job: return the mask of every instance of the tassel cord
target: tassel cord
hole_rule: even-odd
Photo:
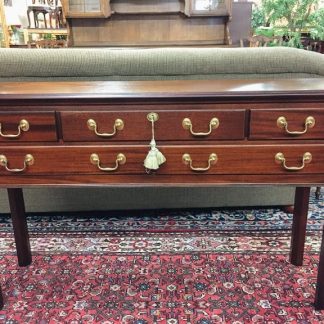
[[[154,127],[154,120],[153,119],[151,120],[152,126],[152,140],[155,140]]]
[[[151,121],[152,125],[152,138],[150,144],[150,150],[147,155],[145,160],[144,161],[145,171],[149,174],[153,171],[157,170],[161,164],[163,164],[166,160],[162,153],[160,152],[156,146],[155,137],[155,129],[154,120],[152,117]]]

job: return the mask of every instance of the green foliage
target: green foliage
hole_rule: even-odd
[[[262,0],[262,7],[265,13],[266,19],[270,24],[275,25],[279,25],[283,27],[287,27],[290,31],[294,32],[301,31],[309,21],[309,18],[314,7],[318,4],[318,0]]]
[[[256,35],[260,35],[265,36],[270,38],[270,37],[274,36],[274,29],[271,27],[265,27],[261,26],[255,29],[255,33]]]
[[[310,32],[312,38],[316,40],[324,40],[324,8],[318,10],[311,15],[310,18],[311,23]]]
[[[262,7],[254,6],[252,12],[251,22],[251,26],[253,29],[254,30],[259,27],[262,26],[266,26],[266,20],[264,11]]]
[[[275,28],[275,35],[281,35],[285,41],[283,45],[295,47],[302,47],[301,38],[301,34],[306,29],[310,31],[311,35],[314,39],[324,39],[324,9],[314,12],[314,8],[318,5],[319,0],[262,0],[262,4],[261,7],[255,9],[255,21],[252,20],[253,23],[260,22],[264,26],[271,26]]]
[[[52,35],[49,33],[45,34],[43,36],[44,41],[45,40],[51,40],[52,39]]]

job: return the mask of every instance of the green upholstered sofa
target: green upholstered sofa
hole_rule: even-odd
[[[317,53],[291,48],[274,47],[270,48],[171,48],[137,49],[78,48],[66,49],[0,49],[0,77],[2,81],[27,80],[33,81],[42,80],[163,80],[186,79],[220,79],[229,78],[233,79],[256,78],[315,78],[324,76],[324,57]]]
[[[289,48],[165,48],[143,49],[76,48],[68,49],[0,49],[0,82],[15,81],[34,81],[109,80],[163,80],[186,79],[239,79],[318,78],[324,76],[324,55],[312,52]],[[26,211],[42,211],[112,209],[195,207],[232,206],[287,205],[293,203],[294,188],[286,187],[265,188],[255,187],[239,188],[205,188],[201,191],[197,188],[148,188],[142,188],[142,190],[97,188],[71,189],[25,189]],[[8,211],[5,190],[0,190],[0,206],[2,211]]]

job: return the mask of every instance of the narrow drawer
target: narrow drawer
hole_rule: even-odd
[[[245,126],[245,110],[204,110],[174,111],[153,111],[159,114],[159,120],[155,124],[155,137],[159,140],[206,140],[243,139]],[[132,141],[149,140],[151,137],[151,124],[147,119],[148,111],[124,111],[122,112],[113,111],[109,112],[61,112],[63,135],[64,141]],[[92,128],[88,123],[92,124]]]
[[[0,124],[1,128],[0,137],[0,142],[37,142],[56,141],[57,139],[55,116],[55,112],[37,112],[33,113],[19,112],[10,113],[6,112],[7,113],[0,113]]]
[[[176,175],[185,175],[194,174],[198,175],[211,174],[238,175],[242,174],[261,175],[277,175],[289,173],[302,174],[324,174],[324,144],[322,145],[260,145],[232,146],[221,145],[213,146],[209,145],[201,146],[192,145],[184,146],[160,146],[159,148],[166,158],[166,161],[155,174]],[[143,164],[148,152],[147,146],[121,146],[80,146],[46,147],[37,146],[23,147],[0,147],[0,175],[46,175],[75,174],[79,175],[88,174],[142,174],[146,174]]]
[[[324,139],[324,112],[317,109],[273,109],[265,109],[255,110],[251,109],[250,132],[250,139],[307,139]]]

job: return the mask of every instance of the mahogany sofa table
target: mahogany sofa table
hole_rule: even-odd
[[[302,265],[303,257],[310,185],[320,186],[324,184],[324,79],[259,80],[108,81],[48,82],[5,82],[0,85],[0,186],[8,191],[19,265],[24,266],[31,263],[31,253],[22,192],[22,188],[36,186],[173,186],[290,185],[296,187],[290,259],[294,265]],[[143,163],[148,153],[153,124],[157,146],[167,160],[154,173],[144,169]],[[324,247],[322,242],[315,302],[316,309],[324,309]],[[149,116],[153,111],[156,117],[153,123]]]

